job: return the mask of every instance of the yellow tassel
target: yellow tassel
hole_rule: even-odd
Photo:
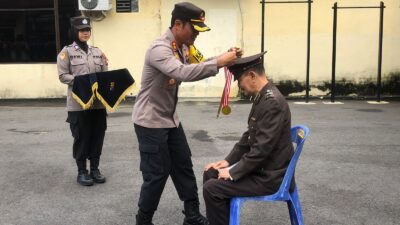
[[[97,91],[97,88],[96,91],[96,95],[97,99],[101,101],[101,102],[106,108],[109,112],[114,112],[122,100],[125,100],[126,95],[135,87],[135,84],[133,84],[127,88],[120,96],[118,100],[115,104],[114,107],[111,107]]]
[[[89,99],[88,103],[85,104],[78,96],[73,93],[72,92],[72,97],[80,104],[83,109],[84,110],[85,110],[89,109],[92,105],[94,101],[95,97],[94,93],[90,99]]]

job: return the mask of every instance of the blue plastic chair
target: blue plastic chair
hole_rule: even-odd
[[[304,142],[309,133],[309,128],[303,125],[298,125],[291,128],[291,134],[292,142],[296,144],[295,152],[290,162],[287,170],[285,174],[284,178],[278,191],[271,195],[251,197],[235,197],[231,199],[230,206],[230,225],[240,225],[240,212],[241,206],[244,202],[249,200],[258,201],[267,201],[271,202],[278,201],[286,201],[288,206],[291,221],[291,225],[302,225],[304,224],[300,202],[297,189],[297,186],[295,186],[294,191],[290,194],[289,190],[291,182],[295,169],[298,159],[301,153]]]

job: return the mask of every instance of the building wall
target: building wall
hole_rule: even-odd
[[[110,59],[110,69],[128,68],[137,82],[137,88],[132,94],[136,94],[140,85],[140,80],[146,49],[153,40],[166,31],[170,24],[170,14],[177,0],[139,0],[139,13],[115,13],[115,1],[112,9],[104,20],[94,23],[91,44],[100,47]],[[307,4],[267,4],[266,8],[265,33],[265,48],[268,52],[265,58],[265,64],[268,76],[276,82],[284,80],[288,80],[304,82],[306,75],[307,25]],[[207,57],[220,54],[232,46],[243,47],[245,56],[260,52],[261,32],[261,6],[258,0],[222,0],[216,1],[192,0],[193,3],[203,8],[206,12],[206,22],[211,28],[210,32],[200,33],[195,45]],[[338,14],[337,49],[337,77],[355,80],[377,77],[379,18],[379,9],[365,9],[351,10],[341,9]],[[18,98],[61,97],[66,95],[66,86],[59,83],[55,64],[0,64],[0,98]],[[310,82],[315,84],[331,80],[333,5],[337,1],[339,6],[379,6],[379,0],[314,0],[312,8]],[[385,6],[382,72],[384,76],[392,72],[400,71],[400,2],[396,0],[385,0]],[[184,83],[180,89],[180,96],[191,97],[220,97],[225,80],[222,69],[218,76],[192,83]],[[237,86],[233,83],[231,96],[237,96]],[[311,92],[312,95],[324,94],[314,88]]]

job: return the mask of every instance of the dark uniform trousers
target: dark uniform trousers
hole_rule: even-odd
[[[190,201],[198,199],[196,179],[192,168],[191,153],[184,131],[181,124],[176,128],[147,128],[134,124],[136,134],[139,142],[140,158],[140,169],[142,173],[143,179],[138,206],[141,211],[145,213],[153,213],[156,211],[159,201],[167,180],[170,175],[181,201]]]
[[[203,195],[205,200],[206,208],[206,212],[207,218],[211,225],[229,225],[230,205],[230,199],[236,196],[242,197],[247,196],[255,196],[271,194],[276,192],[278,190],[273,190],[271,187],[265,186],[256,179],[253,175],[249,175],[237,181],[223,180],[218,180],[218,171],[212,168],[208,169],[210,170],[204,172],[203,179]]]
[[[78,170],[86,170],[86,159],[89,159],[91,162],[90,169],[98,169],[99,160],[102,150],[103,142],[107,125],[106,118],[107,114],[105,109],[92,109],[94,110],[76,111],[68,111],[68,117],[67,122],[69,122],[71,131],[74,138],[73,149],[73,156],[76,160],[78,165]]]

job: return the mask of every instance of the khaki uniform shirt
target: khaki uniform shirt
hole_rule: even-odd
[[[188,81],[196,81],[218,74],[217,59],[213,58],[197,64],[189,64],[189,50],[187,46],[183,45],[181,49],[177,46],[175,51],[172,43],[176,40],[169,28],[166,33],[152,43],[146,52],[144,66],[142,74],[141,88],[137,96],[132,115],[132,121],[138,125],[149,128],[167,128],[178,127],[180,123],[177,114],[176,109],[178,89],[181,82]]]
[[[75,76],[98,72],[107,71],[108,69],[102,52],[99,48],[95,47],[89,46],[87,53],[83,50],[74,42],[74,43],[63,48],[59,54],[57,58],[57,64],[59,79],[61,82],[68,85],[67,96],[67,111],[83,111],[82,107],[72,97],[72,89]],[[105,107],[96,99],[93,104],[92,109],[98,109]]]
[[[254,179],[258,179],[265,186],[273,189],[278,190],[294,151],[291,139],[291,115],[289,107],[285,99],[276,87],[269,82],[259,93],[255,99],[248,119],[248,130],[242,136],[239,142],[235,144],[234,148],[225,159],[231,165],[238,163],[229,170],[232,180],[238,180],[248,175],[253,175]]]

